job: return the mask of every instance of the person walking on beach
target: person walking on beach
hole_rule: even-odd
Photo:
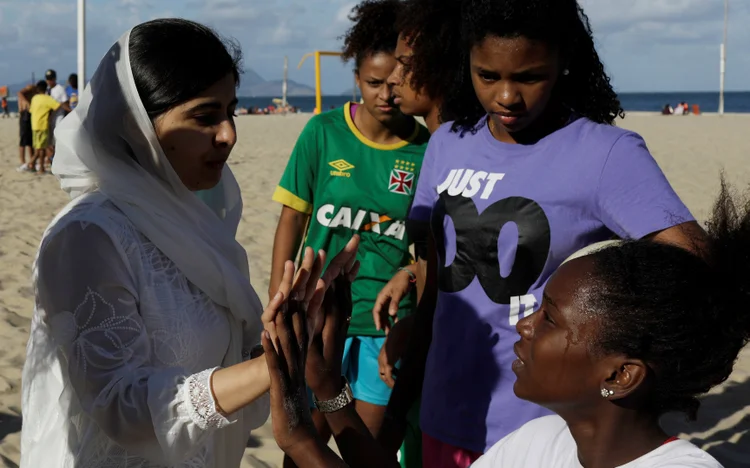
[[[31,116],[29,110],[31,98],[38,92],[36,84],[30,84],[20,90],[17,94],[17,99],[19,114],[19,160],[20,164],[17,169],[20,172],[27,172],[35,170],[32,160],[34,155],[32,130],[31,123]]]
[[[358,411],[372,433],[376,433],[382,423],[384,410],[390,395],[390,388],[381,380],[378,370],[378,357],[385,338],[383,332],[375,329],[371,311],[378,293],[395,272],[412,262],[405,222],[429,134],[425,128],[395,109],[387,80],[396,63],[393,53],[398,35],[395,25],[401,5],[397,0],[362,1],[354,10],[351,18],[355,23],[345,36],[344,58],[355,60],[355,75],[364,100],[362,104],[348,103],[344,107],[313,117],[302,132],[273,198],[283,205],[275,237],[269,295],[273,296],[286,261],[295,258],[302,241],[316,249],[336,250],[355,231],[361,234],[359,257],[361,264],[359,277],[352,286],[354,309],[343,367],[355,398]],[[316,426],[325,441],[330,435],[323,415],[316,411]],[[415,300],[411,295],[402,302],[398,315],[404,316],[413,310]]]
[[[33,156],[28,165],[29,169],[35,168],[38,174],[44,174],[46,171],[45,166],[49,161],[51,149],[50,140],[53,128],[51,123],[54,119],[54,114],[60,109],[66,111],[70,111],[69,106],[65,103],[60,103],[50,96],[46,94],[47,88],[47,82],[43,81],[39,81],[36,86],[38,92],[31,99],[29,110],[31,117]]]
[[[243,211],[240,190],[226,162],[236,142],[234,117],[241,51],[205,26],[186,20],[164,19],[142,23],[123,35],[106,54],[75,109],[57,128],[58,142],[52,169],[72,201],[57,215],[44,234],[34,267],[35,308],[23,374],[21,468],[68,467],[154,468],[181,467],[239,468],[250,432],[268,420],[269,373],[257,346],[264,325],[261,302],[250,284],[247,255],[234,236]],[[274,316],[292,294],[314,315],[331,280],[354,265],[358,240],[355,235],[331,262],[321,279],[322,259],[307,251],[294,284],[294,264],[286,264],[279,290],[265,310]],[[225,217],[217,217],[193,192],[215,186],[221,179],[225,192]],[[190,54],[191,60],[184,60],[179,51]]]
[[[445,123],[430,139],[410,216],[414,222],[431,225],[435,249],[428,249],[426,284],[411,333],[410,348],[402,359],[382,435],[403,433],[405,414],[421,391],[424,466],[466,467],[499,440],[532,419],[548,414],[544,408],[518,399],[512,392],[511,365],[518,320],[535,312],[548,279],[565,258],[586,245],[615,236],[631,239],[645,238],[691,247],[693,238],[705,235],[669,184],[639,136],[611,125],[623,112],[595,49],[587,17],[575,0],[464,0],[461,4],[462,53],[453,60],[445,59],[455,72],[444,75],[456,85],[447,93],[444,107],[455,121]],[[387,449],[395,456],[398,438]],[[393,280],[404,283],[403,274]]]
[[[71,109],[75,109],[77,105],[78,101],[78,75],[74,73],[69,76],[68,81],[67,87],[65,89],[68,98],[68,102]]]
[[[10,116],[9,111],[9,107],[7,99],[4,95],[0,100],[0,106],[2,109],[3,118],[9,118]]]
[[[55,70],[50,69],[45,72],[45,79],[48,85],[46,94],[50,96],[56,101],[61,104],[69,104],[69,98],[64,86],[57,82],[57,74]],[[55,148],[54,131],[56,127],[69,111],[62,107],[50,116],[50,132],[49,143],[50,151],[48,157],[50,162],[54,154]]]

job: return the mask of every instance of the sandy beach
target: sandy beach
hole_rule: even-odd
[[[20,459],[21,401],[21,375],[33,306],[33,294],[30,282],[32,264],[43,231],[51,219],[68,201],[54,177],[15,172],[18,165],[18,119],[0,119],[0,342],[5,343],[0,352],[0,466],[16,467]],[[619,124],[640,133],[676,190],[697,218],[705,220],[718,187],[719,171],[723,169],[728,180],[740,189],[750,184],[750,115],[664,116],[634,113]],[[247,249],[251,266],[252,284],[265,302],[267,290],[273,238],[280,207],[271,201],[271,196],[285,166],[297,136],[310,116],[299,114],[286,116],[242,116],[237,121],[239,140],[230,161],[244,194],[245,209],[237,240]],[[667,429],[708,450],[729,468],[750,465],[750,350],[746,350],[730,380],[705,397],[697,422],[688,424],[682,416],[665,418]],[[252,435],[242,467],[280,467],[282,455],[274,443],[269,423]]]

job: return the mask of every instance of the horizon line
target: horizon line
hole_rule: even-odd
[[[681,93],[688,94],[719,94],[718,90],[698,91],[694,90],[690,91],[684,91],[623,91],[615,92],[619,95],[626,94],[677,94]],[[351,94],[347,92],[340,93],[323,93],[322,97],[343,97]],[[276,98],[279,96],[273,95],[265,96],[255,95],[237,95],[241,98]],[[750,93],[750,90],[724,90],[725,94],[730,93]],[[290,98],[295,97],[313,97],[316,95],[312,94],[310,95],[287,96]]]

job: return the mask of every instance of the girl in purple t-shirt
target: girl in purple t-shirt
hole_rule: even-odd
[[[441,74],[454,81],[454,89],[446,96],[443,112],[456,118],[435,131],[427,149],[410,218],[431,228],[426,285],[413,328],[411,346],[403,360],[382,433],[398,432],[406,410],[422,388],[421,424],[424,435],[424,466],[465,467],[493,444],[528,421],[550,413],[541,407],[519,399],[513,393],[514,376],[511,370],[517,322],[537,310],[545,283],[565,258],[588,244],[614,237],[633,239],[647,238],[691,248],[693,238],[706,236],[669,184],[639,135],[617,128],[612,123],[624,113],[596,51],[587,17],[575,0],[464,0],[461,5],[460,26],[465,46],[460,57],[446,56]],[[399,302],[407,275],[398,275],[388,287],[391,302]],[[431,29],[426,24],[421,40],[438,40],[429,36]]]

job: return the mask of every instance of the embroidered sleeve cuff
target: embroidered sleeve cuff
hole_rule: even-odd
[[[312,208],[311,204],[281,186],[277,186],[272,198],[273,200],[291,208],[302,213],[309,214],[312,212]]]
[[[183,389],[186,392],[185,399],[189,409],[189,414],[194,423],[199,426],[202,430],[219,429],[234,423],[218,412],[210,383],[212,374],[220,368],[217,367],[192,375],[186,379]]]

